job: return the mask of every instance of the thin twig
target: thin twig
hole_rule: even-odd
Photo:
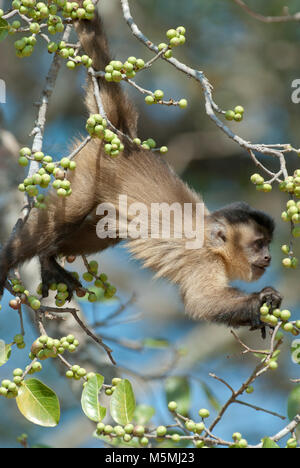
[[[89,337],[91,338],[99,345],[105,350],[112,364],[116,365],[116,362],[112,356],[112,354],[113,350],[106,345],[102,340],[102,339],[96,336],[84,323],[78,316],[76,311],[71,312],[71,313],[76,321]]]
[[[298,12],[293,15],[285,14],[287,15],[279,16],[265,16],[255,12],[248,7],[242,0],[234,0],[234,2],[238,5],[251,16],[256,19],[262,22],[270,24],[271,23],[297,22],[300,21],[300,12]]]
[[[239,400],[235,400],[235,403],[254,409],[254,410],[264,412],[268,414],[272,415],[281,419],[285,421],[286,417],[277,413],[255,405],[245,402]]]

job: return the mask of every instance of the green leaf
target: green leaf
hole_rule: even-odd
[[[291,392],[288,399],[288,410],[287,408],[289,420],[290,419],[291,420],[298,414],[300,414],[300,386],[296,386]]]
[[[84,388],[82,394],[81,402],[82,408],[86,416],[91,420],[95,422],[100,422],[105,417],[106,413],[106,408],[102,407],[99,403],[99,393],[102,387],[104,380],[104,376],[98,374],[90,379],[89,379]]]
[[[0,340],[0,367],[4,365],[8,360],[10,358],[11,352],[11,345],[6,345],[4,341],[2,340]]]
[[[134,418],[135,422],[139,425],[145,425],[151,420],[155,413],[155,409],[149,405],[141,404],[136,407],[134,414]]]
[[[6,39],[6,38],[8,34],[9,27],[9,23],[5,20],[1,18],[0,19],[0,42]]]
[[[170,343],[166,340],[165,339],[153,338],[146,338],[143,340],[143,344],[145,347],[152,348],[164,348],[169,347]]]
[[[262,448],[270,449],[275,448],[280,448],[274,441],[267,437],[263,439],[262,440],[263,444]]]
[[[131,422],[134,416],[135,406],[136,406],[134,393],[130,382],[126,379],[118,383],[114,392],[111,397],[110,406],[111,416],[118,424],[125,425]]]
[[[167,402],[174,401],[177,403],[177,410],[181,415],[187,416],[190,408],[191,402],[191,394],[189,382],[187,378],[183,377],[171,377],[166,380],[165,387]]]
[[[23,382],[19,390],[19,394],[16,400],[19,410],[26,419],[37,425],[45,427],[55,427],[59,423],[60,417],[60,408],[59,401],[54,391],[37,379],[31,379]]]

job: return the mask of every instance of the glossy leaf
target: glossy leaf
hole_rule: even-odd
[[[135,409],[136,405],[135,402],[135,398],[132,387],[129,381],[126,379],[120,382],[116,387],[115,391],[111,397],[110,408],[112,418],[119,424],[125,425],[131,422],[134,416]]]
[[[81,402],[82,408],[86,416],[91,420],[95,422],[100,422],[105,417],[106,413],[106,408],[102,407],[99,402],[99,393],[102,387],[104,380],[104,376],[98,374],[90,379],[89,379],[84,388],[82,394]]]
[[[54,391],[37,379],[31,379],[23,382],[19,390],[19,394],[16,400],[19,410],[27,420],[37,425],[45,427],[55,427],[59,423],[60,417],[60,408],[59,401]]]

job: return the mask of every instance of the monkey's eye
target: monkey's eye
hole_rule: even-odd
[[[265,241],[263,239],[260,239],[256,240],[254,244],[256,248],[260,250],[261,249],[263,249],[265,245]]]

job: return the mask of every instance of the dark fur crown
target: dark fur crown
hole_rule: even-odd
[[[212,215],[216,220],[221,218],[225,218],[228,222],[230,224],[246,223],[253,219],[256,223],[260,226],[265,228],[272,237],[275,228],[275,224],[273,219],[268,215],[260,210],[256,210],[250,207],[247,203],[243,202],[235,202],[219,210],[215,211]]]

